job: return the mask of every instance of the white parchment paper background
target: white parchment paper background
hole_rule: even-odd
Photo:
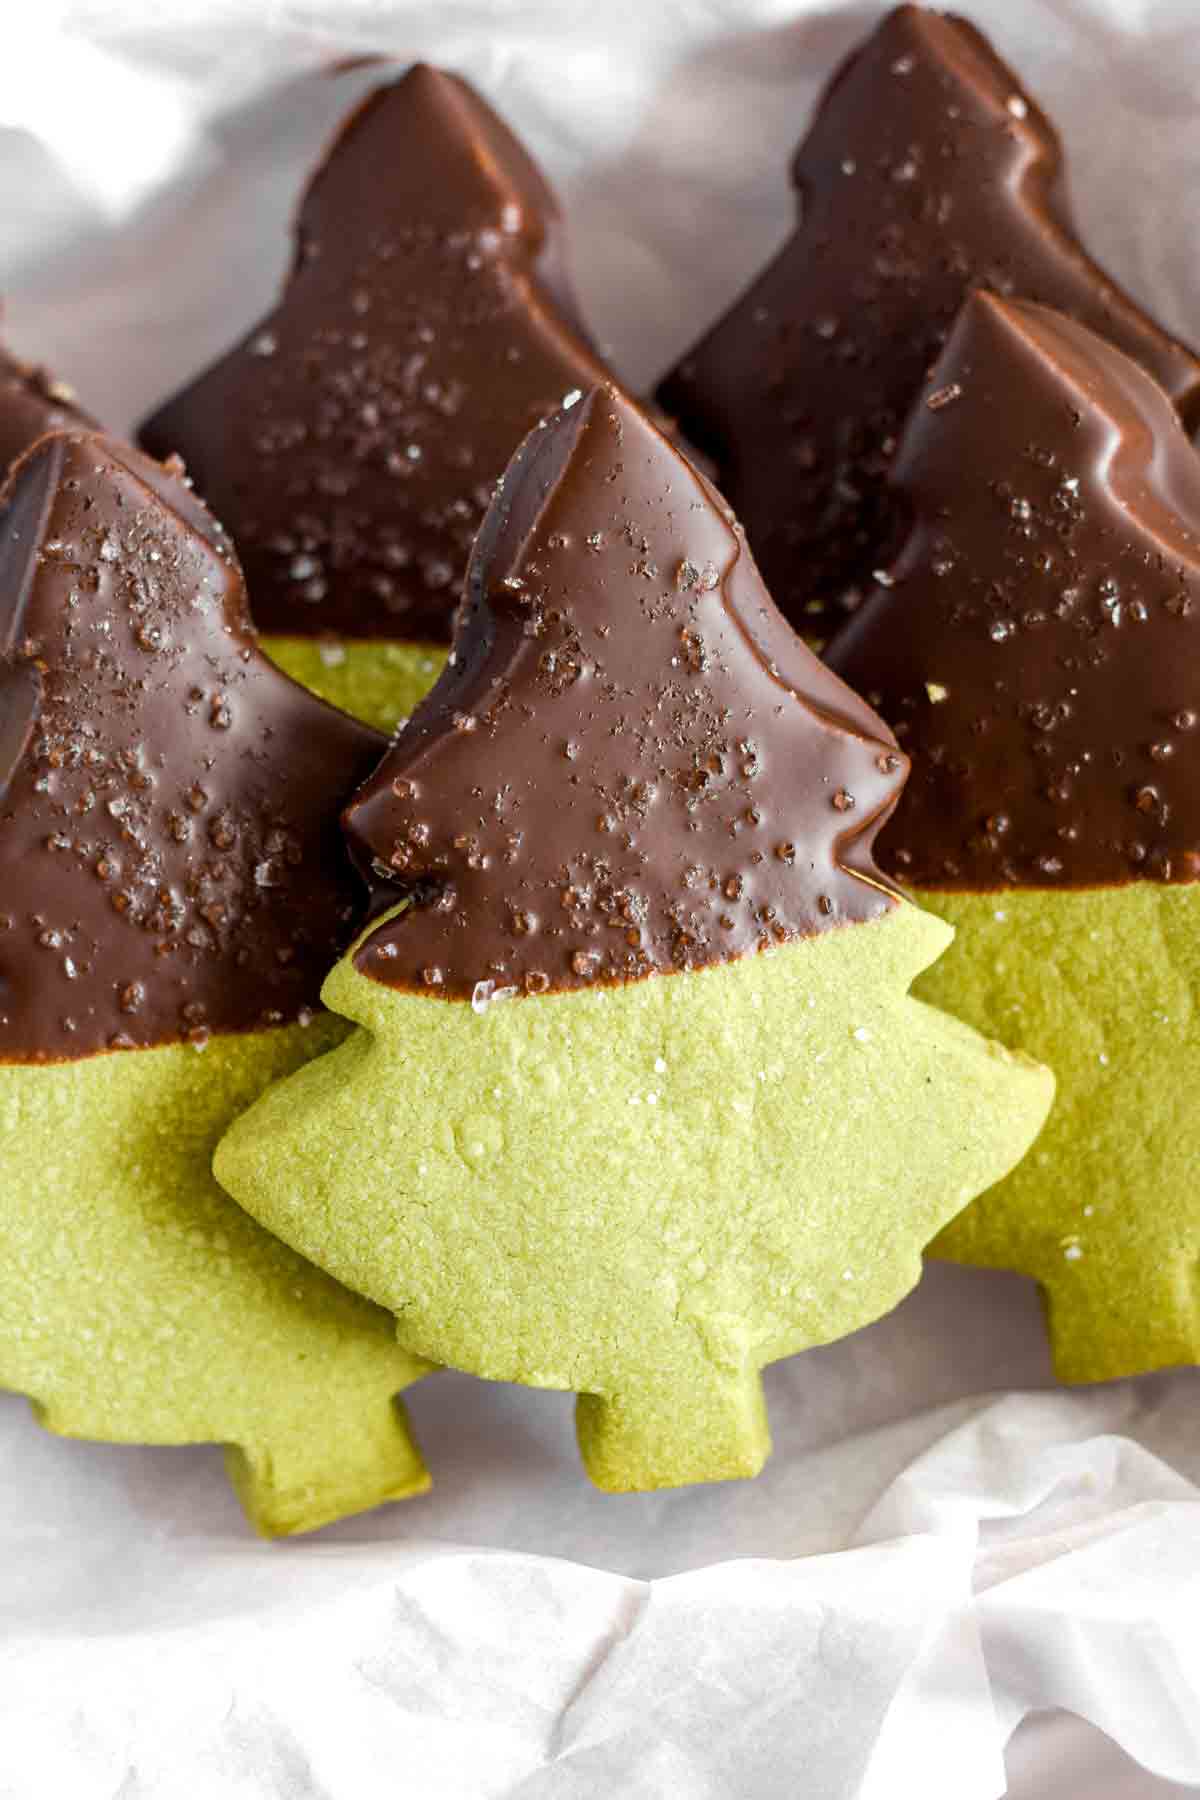
[[[932,1266],[916,1295],[878,1326],[769,1372],[776,1457],[757,1483],[619,1500],[590,1490],[577,1467],[567,1400],[438,1375],[413,1392],[411,1410],[437,1483],[434,1495],[280,1548],[249,1539],[214,1450],[136,1450],[58,1443],[37,1432],[21,1399],[0,1395],[0,1795],[5,1800],[516,1800],[795,1800],[988,1800],[999,1794],[1129,1800],[1200,1782],[1200,1375],[1188,1371],[1071,1395],[1053,1389],[1033,1288],[1015,1278]],[[287,259],[287,218],[304,173],[339,116],[378,72],[323,73],[332,60],[368,51],[438,60],[470,75],[532,145],[565,196],[585,309],[624,376],[648,383],[736,291],[790,227],[785,167],[823,77],[882,9],[788,0],[389,0],[257,5],[252,0],[5,0],[0,27],[0,272],[11,342],[73,380],[90,408],[122,428],[219,350],[269,302]],[[1195,0],[975,0],[971,10],[1064,128],[1080,217],[1093,248],[1176,328],[1200,340],[1200,17]],[[1060,1721],[1011,1733],[1023,1718],[1057,1709],[1099,1726],[1125,1753]]]

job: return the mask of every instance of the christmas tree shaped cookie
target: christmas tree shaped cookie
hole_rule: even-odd
[[[694,441],[716,458],[721,485],[741,517],[773,595],[796,628],[827,636],[887,562],[901,527],[889,502],[886,479],[899,431],[972,285],[1051,304],[1099,332],[1152,372],[1193,426],[1200,420],[1200,362],[1161,330],[1083,250],[1066,197],[1060,141],[1049,120],[980,33],[963,19],[910,5],[895,9],[834,76],[792,166],[803,221],[772,263],[664,382],[659,395]]]
[[[388,1317],[310,1267],[238,1211],[211,1178],[211,1152],[225,1126],[263,1087],[343,1036],[342,1024],[316,1012],[320,974],[351,929],[359,888],[339,840],[337,807],[377,759],[385,740],[303,692],[259,654],[247,623],[242,576],[215,524],[174,472],[95,433],[45,437],[17,466],[0,515],[0,1126],[5,1154],[0,1206],[0,1385],[27,1394],[52,1431],[119,1442],[230,1444],[230,1471],[252,1518],[267,1533],[298,1531],[427,1484],[394,1398],[424,1367],[397,1347]]]
[[[829,661],[881,707],[914,760],[913,777],[878,846],[881,862],[959,933],[917,991],[1048,1061],[1058,1076],[1058,1099],[1049,1126],[1027,1162],[942,1234],[934,1253],[1032,1274],[1045,1286],[1057,1367],[1068,1380],[1103,1378],[1200,1358],[1200,1210],[1194,1177],[1200,1137],[1200,533],[1200,465],[1163,394],[1140,368],[1082,327],[1044,308],[978,295],[971,300],[906,430],[895,467],[895,486],[914,523],[892,571],[829,648]]]
[[[297,221],[295,263],[279,304],[237,347],[165,405],[142,429],[141,440],[156,456],[177,452],[236,544],[267,651],[293,675],[345,708],[391,731],[430,685],[443,662],[472,539],[509,458],[531,426],[605,374],[579,319],[568,273],[558,203],[524,148],[465,81],[420,64],[400,80],[379,88],[348,119],[307,189]]]
[[[1052,1078],[908,996],[909,983],[949,942],[945,927],[898,897],[874,870],[870,841],[897,797],[906,766],[885,726],[806,651],[775,610],[722,501],[634,407],[611,390],[595,390],[528,438],[506,475],[474,551],[454,661],[346,814],[351,845],[375,888],[375,921],[326,982],[325,1001],[360,1027],[344,1045],[270,1091],[223,1139],[214,1167],[235,1198],[304,1254],[391,1310],[407,1347],[485,1377],[578,1391],[580,1444],[591,1477],[610,1490],[753,1475],[769,1450],[759,1375],[764,1363],[855,1329],[894,1304],[917,1279],[921,1243],[1024,1153],[1047,1112]]]

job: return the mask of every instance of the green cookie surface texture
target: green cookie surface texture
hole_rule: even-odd
[[[919,1248],[958,1207],[1004,1174],[1043,1121],[1051,1086],[1045,1074],[907,995],[908,984],[949,942],[941,922],[905,904],[858,928],[828,932],[692,973],[471,1008],[385,988],[343,961],[326,985],[326,1004],[361,1027],[348,1042],[275,1089],[237,1124],[221,1148],[217,1172],[243,1204],[306,1255],[397,1314],[403,1340],[420,1354],[491,1378],[581,1391],[580,1439],[592,1478],[608,1489],[641,1488],[757,1473],[770,1447],[757,1373],[764,1363],[843,1335],[894,1306],[919,1278]]]
[[[355,858],[374,885],[374,921],[326,982],[325,1003],[358,1027],[343,1045],[272,1089],[233,1126],[216,1153],[217,1176],[244,1206],[312,1260],[393,1312],[407,1348],[489,1378],[577,1391],[580,1446],[591,1477],[610,1491],[754,1475],[770,1449],[759,1372],[767,1361],[854,1330],[894,1304],[917,1280],[921,1245],[1030,1146],[1051,1102],[1051,1076],[907,995],[908,984],[948,942],[946,927],[898,898],[873,868],[870,839],[893,804],[906,767],[884,725],[813,658],[776,613],[720,497],[626,400],[597,388],[525,441],[477,540],[452,665],[344,815]]]
[[[0,1066],[0,1131],[5,1149],[4,1205],[0,1217],[0,1380],[33,1398],[40,1423],[61,1435],[131,1443],[226,1442],[230,1476],[254,1525],[269,1535],[308,1530],[369,1505],[426,1490],[429,1481],[393,1400],[418,1369],[398,1348],[389,1318],[314,1269],[235,1208],[210,1175],[211,1156],[222,1131],[267,1085],[340,1037],[339,1022],[322,1016],[311,1025],[213,1037],[202,1052],[181,1044],[52,1065]]]
[[[212,1179],[211,1155],[223,1129],[265,1086],[341,1038],[346,1027],[318,1009],[321,972],[351,934],[360,888],[340,845],[336,813],[387,741],[303,692],[256,651],[240,573],[222,533],[174,471],[94,433],[48,436],[16,468],[0,512],[0,852],[6,872],[0,911],[0,1384],[28,1395],[50,1430],[118,1442],[221,1443],[250,1519],[266,1534],[297,1532],[428,1486],[395,1396],[426,1368],[398,1346],[388,1316],[308,1265],[237,1209]]]
[[[441,645],[372,639],[338,639],[272,634],[259,639],[261,648],[279,668],[323,700],[389,736],[404,723],[435,682],[446,660],[446,647]]]
[[[1036,892],[980,895],[921,892],[919,901],[956,928],[955,946],[918,981],[916,992],[934,1005],[949,1007],[980,1030],[996,1032],[1053,1066],[1059,1093],[1050,1122],[1031,1154],[1003,1183],[947,1227],[932,1246],[932,1254],[976,1265],[1016,1268],[1037,1278],[1045,1290],[1057,1372],[1067,1381],[1091,1381],[1197,1360],[1200,1349],[1200,1211],[1195,1203],[1196,1096],[1200,1089],[1200,888],[1139,882],[1123,887],[1048,895]]]
[[[901,442],[894,478],[913,519],[910,535],[888,575],[828,650],[830,664],[878,704],[915,762],[910,784],[876,846],[880,862],[957,931],[952,948],[917,981],[915,993],[1049,1062],[1059,1080],[1056,1107],[1030,1158],[941,1232],[932,1253],[973,1264],[1017,1269],[1043,1284],[1056,1368],[1067,1381],[1101,1380],[1200,1359],[1200,1209],[1192,1173],[1200,1146],[1196,1018],[1200,987],[1200,734],[1200,464],[1152,379],[1084,328],[1040,307],[977,295],[967,306]]]

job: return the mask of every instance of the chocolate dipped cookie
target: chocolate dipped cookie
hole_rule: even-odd
[[[40,366],[24,362],[0,345],[0,481],[17,459],[41,437],[51,432],[94,427],[95,421],[80,407],[76,393],[70,385]]]
[[[504,467],[530,427],[607,374],[581,322],[566,260],[563,226],[555,196],[522,145],[467,82],[449,73],[418,64],[400,79],[379,87],[348,117],[305,193],[297,218],[293,267],[277,307],[220,361],[165,404],[141,429],[141,442],[156,455],[181,454],[197,486],[234,537],[267,653],[296,678],[351,712],[391,731],[431,685],[445,658],[470,546]]]
[[[475,544],[451,664],[344,814],[351,849],[373,890],[372,921],[326,982],[325,1003],[359,1027],[344,1045],[269,1091],[227,1133],[214,1166],[235,1199],[302,1253],[393,1312],[408,1349],[484,1377],[577,1391],[580,1447],[593,1480],[614,1491],[754,1475],[770,1449],[759,1374],[764,1363],[855,1329],[893,1305],[917,1280],[920,1246],[968,1200],[1009,1170],[1037,1134],[1051,1097],[1050,1075],[908,996],[909,982],[945,949],[947,928],[900,897],[873,864],[871,842],[899,796],[907,761],[884,724],[803,647],[771,603],[735,522],[713,488],[620,393],[597,387],[529,436],[508,470]]]
[[[976,27],[954,15],[909,5],[897,7],[835,73],[791,165],[802,217],[796,231],[767,268],[660,385],[659,396],[693,441],[715,458],[720,484],[743,522],[769,588],[796,630],[825,639],[841,623],[897,548],[904,526],[887,479],[902,425],[917,397],[936,393],[925,382],[967,295],[975,287],[1046,303],[1076,318],[1140,363],[1165,390],[1191,429],[1200,423],[1200,361],[1167,333],[1089,256],[1079,241],[1069,206],[1060,140],[1050,120]]]
[[[899,555],[828,650],[829,663],[881,707],[915,766],[905,793],[877,844],[880,864],[958,932],[944,959],[921,976],[917,993],[987,1031],[1000,1031],[1055,1068],[1059,1099],[1031,1158],[940,1234],[933,1253],[969,1263],[1020,1270],[1043,1285],[1057,1370],[1068,1381],[1102,1379],[1200,1358],[1200,1211],[1193,1182],[1200,1123],[1192,1075],[1200,1076],[1200,466],[1166,395],[1136,363],[1079,324],[1044,308],[980,294],[971,299],[905,430],[892,478],[910,529]]]
[[[354,929],[362,894],[338,836],[338,807],[377,760],[386,739],[303,691],[259,653],[248,620],[242,575],[226,539],[177,472],[96,433],[45,436],[18,465],[0,504],[0,1111],[5,1173],[0,1203],[0,1385],[29,1395],[44,1426],[65,1435],[121,1442],[228,1444],[230,1474],[255,1525],[267,1533],[295,1532],[428,1485],[394,1396],[426,1367],[398,1347],[388,1317],[300,1259],[230,1202],[211,1177],[211,1152],[225,1126],[267,1085],[346,1034],[317,1004],[321,974]]]

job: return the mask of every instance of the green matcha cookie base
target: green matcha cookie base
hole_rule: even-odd
[[[1067,1383],[1094,1382],[1200,1360],[1200,1206],[1196,1178],[1200,1132],[1200,887],[1139,882],[1118,889],[976,893],[920,892],[918,901],[956,927],[956,943],[917,983],[917,994],[1049,1062],[1058,1077],[1057,1104],[1030,1158],[937,1237],[930,1254],[963,1263],[1016,1270],[1037,1279],[1044,1291],[1056,1371]]]
[[[447,656],[447,646],[395,640],[335,640],[313,637],[266,635],[260,640],[263,651],[287,674],[321,698],[375,728],[392,735],[430,689],[440,673]]]
[[[291,1534],[427,1488],[428,1477],[394,1397],[427,1369],[399,1349],[388,1317],[307,1264],[236,1208],[211,1177],[211,1153],[223,1130],[261,1091],[346,1035],[343,1022],[322,1014],[309,1025],[212,1038],[202,1051],[186,1045],[105,1054],[67,1063],[0,1066],[0,1119],[5,1165],[0,1224],[0,1385],[31,1396],[39,1422],[59,1435],[128,1443],[225,1443],[231,1478],[254,1525],[266,1535]]]
[[[358,974],[347,957],[326,982],[325,1003],[364,1028],[267,1094],[235,1123],[217,1151],[217,1176],[249,1211],[312,1260],[395,1314],[400,1339],[415,1354],[489,1378],[578,1391],[580,1444],[591,1477],[607,1490],[640,1489],[755,1474],[770,1450],[758,1372],[766,1362],[844,1335],[891,1309],[919,1278],[921,1246],[969,1199],[1006,1173],[1035,1136],[1051,1101],[1052,1077],[906,996],[909,982],[949,941],[945,926],[905,904],[881,918],[708,970],[657,977],[621,987],[493,1002],[484,1010],[389,989]]]

